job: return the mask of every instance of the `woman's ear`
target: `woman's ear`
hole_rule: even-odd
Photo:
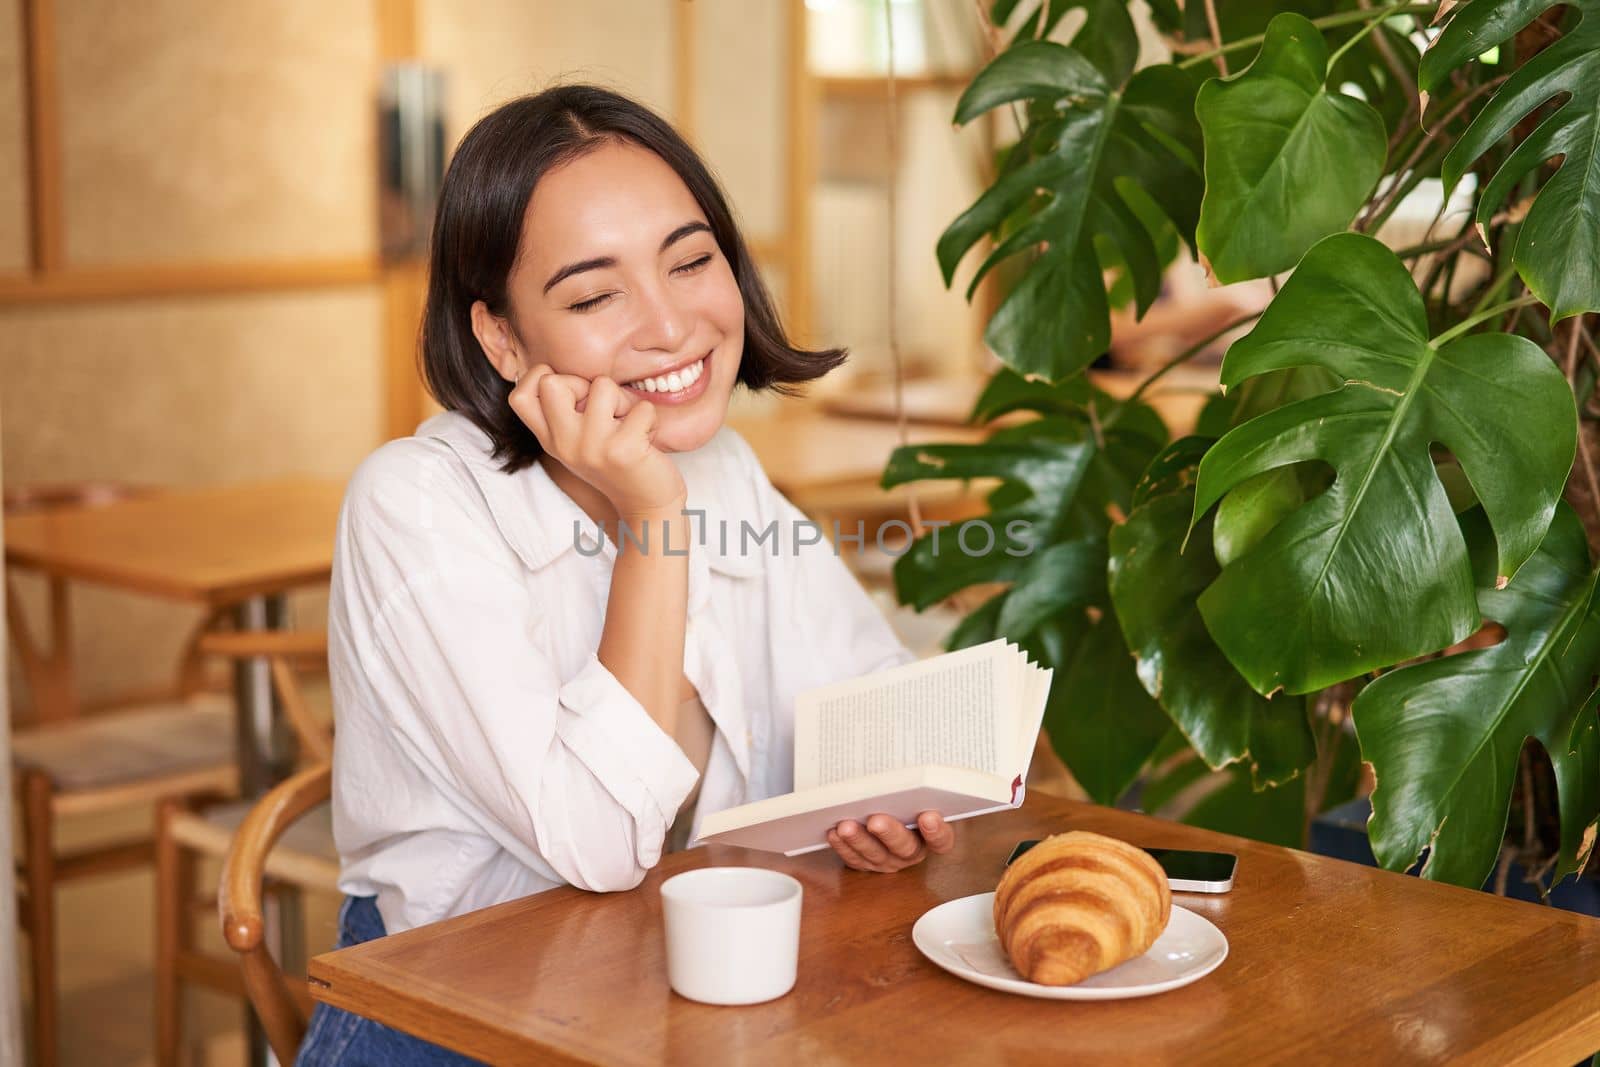
[[[509,382],[515,382],[524,370],[522,357],[517,351],[512,331],[505,319],[492,313],[483,300],[477,300],[471,307],[471,323],[474,334],[486,356],[501,377]]]

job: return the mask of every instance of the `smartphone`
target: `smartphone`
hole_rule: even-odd
[[[1232,889],[1238,857],[1227,853],[1170,849],[1147,849],[1167,873],[1170,887],[1173,891],[1207,893],[1225,893]],[[1007,866],[1039,842],[1035,839],[1020,841],[1006,861]]]

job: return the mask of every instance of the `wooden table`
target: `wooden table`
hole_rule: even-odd
[[[282,627],[286,591],[329,580],[342,485],[331,481],[299,479],[259,483],[163,491],[99,506],[40,509],[5,520],[5,556],[7,565],[168,599],[200,603],[210,608],[232,607],[240,629]],[[272,783],[272,691],[265,661],[240,664],[236,671],[241,788],[248,796],[262,793]]]
[[[5,520],[6,564],[165,598],[224,606],[326,580],[330,574],[335,526],[344,488],[337,482],[304,479],[158,492],[101,506],[40,509]]]
[[[7,565],[168,599],[232,608],[239,629],[281,628],[285,623],[287,590],[328,581],[343,486],[331,481],[300,479],[262,483],[164,491],[100,506],[42,509],[5,520],[5,556]],[[291,754],[276,751],[274,695],[267,663],[240,661],[234,673],[240,789],[247,798],[261,795],[286,770]],[[284,897],[273,926],[286,958],[304,957],[299,920],[292,898]],[[265,1062],[266,1047],[248,1011],[252,1063]]]
[[[767,419],[733,418],[728,423],[752,446],[770,480],[782,492],[798,502],[808,494],[863,488],[883,494],[877,487],[888,457],[901,443],[897,427],[890,421],[845,417],[805,411]],[[984,439],[986,432],[980,428],[930,424],[913,424],[908,427],[908,443],[970,443]]]
[[[908,420],[926,426],[965,427],[988,378],[972,376],[918,380],[905,383],[902,400]],[[1218,391],[1218,367],[1185,365],[1176,368],[1150,389],[1146,399],[1165,421],[1175,438],[1192,432],[1198,416],[1207,399]],[[893,383],[886,383],[855,388],[821,397],[819,402],[824,411],[837,417],[893,423],[896,418]],[[1090,381],[1115,398],[1127,397],[1150,372],[1117,369],[1087,371]],[[1007,415],[1002,421],[1016,421]]]
[[[794,858],[713,846],[668,856],[634,892],[602,896],[562,888],[312,959],[312,996],[494,1063],[703,1064],[790,1062],[809,1064],[1368,1063],[1572,1064],[1600,1047],[1600,921],[1038,793],[1021,809],[961,824],[957,851],[891,877],[845,870],[830,853]],[[949,975],[925,960],[909,940],[914,919],[937,903],[993,889],[1006,856],[1017,840],[1072,828],[1099,830],[1142,845],[1221,849],[1240,855],[1236,888],[1225,896],[1176,894],[1175,901],[1211,919],[1231,940],[1230,956],[1218,971],[1189,987],[1147,999],[1091,1003],[1043,1001],[987,990]],[[658,886],[673,873],[709,864],[765,866],[791,872],[804,886],[799,977],[792,993],[765,1005],[717,1008],[680,999],[667,988]]]

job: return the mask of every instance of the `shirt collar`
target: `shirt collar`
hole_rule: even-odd
[[[441,441],[464,463],[486,501],[492,517],[503,538],[528,568],[539,570],[576,547],[576,537],[596,532],[594,523],[538,463],[509,474],[501,470],[488,435],[462,414],[447,410],[420,424],[415,436]],[[754,509],[730,507],[730,502],[743,496],[730,481],[750,482],[740,476],[732,450],[722,447],[721,432],[699,450],[673,455],[684,477],[689,510],[704,513],[691,524],[701,537],[690,545],[691,561],[702,559],[711,570],[728,576],[749,577],[762,570],[756,557],[737,551],[740,518],[754,518]],[[727,539],[717,536],[723,528],[732,531]],[[610,555],[614,548],[607,544],[604,550]]]

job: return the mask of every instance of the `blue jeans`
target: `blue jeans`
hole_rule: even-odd
[[[318,1002],[296,1060],[297,1067],[481,1067],[480,1062],[353,1013]],[[337,947],[342,949],[387,935],[374,897],[347,897],[339,915],[340,934]]]

